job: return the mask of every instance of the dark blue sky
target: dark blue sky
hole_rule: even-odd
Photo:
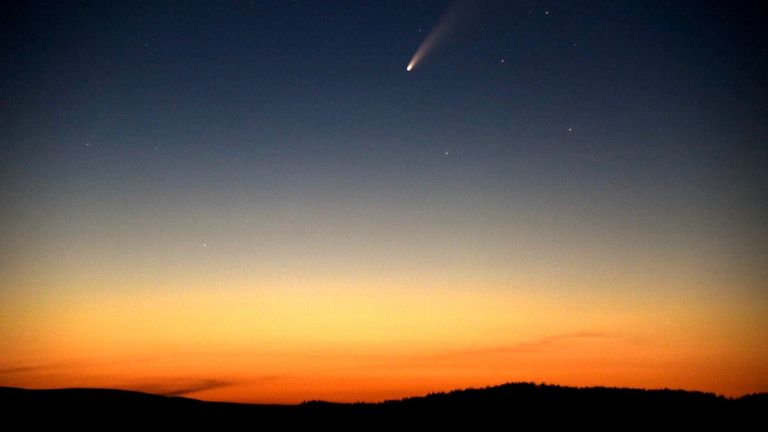
[[[253,206],[301,205],[307,228],[330,225],[339,231],[337,241],[356,240],[359,231],[347,232],[334,221],[354,208],[365,208],[364,216],[352,217],[360,230],[380,230],[407,237],[399,219],[368,227],[369,213],[413,210],[483,243],[477,226],[498,227],[524,213],[556,238],[572,239],[572,248],[589,247],[588,236],[606,238],[612,250],[641,248],[644,253],[678,235],[684,245],[709,251],[725,247],[730,261],[751,263],[742,271],[750,274],[765,261],[767,175],[766,19],[756,4],[709,2],[517,2],[489,1],[477,3],[442,45],[409,74],[403,68],[450,3],[443,1],[270,1],[154,2],[24,2],[4,5],[2,32],[2,191],[6,230],[21,239],[31,232],[58,237],[89,220],[107,232],[132,232],[148,220],[163,220],[141,232],[152,232],[175,214],[201,214],[195,229],[228,238],[209,211],[249,213]],[[323,215],[323,205],[337,209]]]

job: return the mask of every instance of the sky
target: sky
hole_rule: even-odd
[[[0,385],[32,388],[109,387],[224,401],[294,403],[306,400],[373,401],[511,381],[704,390],[732,396],[768,390],[768,50],[768,19],[756,2],[678,1],[265,1],[3,2],[0,34]]]

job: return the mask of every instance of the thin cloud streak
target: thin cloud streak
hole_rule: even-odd
[[[480,349],[456,351],[448,354],[444,357],[453,357],[474,355],[481,354],[503,354],[526,353],[542,351],[562,344],[570,341],[611,338],[617,336],[606,333],[581,331],[583,332],[578,332],[566,333],[545,337],[539,339],[513,344],[513,345]]]
[[[210,378],[188,378],[182,377],[160,378],[130,382],[116,387],[123,388],[165,396],[184,396],[209,390],[258,382],[263,382],[272,381],[283,377],[272,375],[266,375],[258,377],[235,381]]]
[[[13,363],[7,364],[5,368],[0,369],[0,375],[7,375],[27,373],[31,372],[48,371],[79,369],[94,366],[99,366],[118,363],[114,361],[108,361],[101,359],[77,359],[65,361],[48,363],[30,364],[20,363],[22,364],[13,365]]]

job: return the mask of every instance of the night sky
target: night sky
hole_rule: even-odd
[[[733,395],[768,390],[768,18],[755,2],[677,1],[305,1],[5,2],[0,19],[0,385],[31,387],[116,387],[218,400],[296,403],[305,399],[372,400],[509,381],[544,381],[558,384],[688,388]],[[440,21],[447,22],[444,39],[407,72],[411,57]]]

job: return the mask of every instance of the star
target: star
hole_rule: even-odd
[[[500,63],[504,63],[505,60],[502,58],[501,60],[500,58]]]
[[[573,130],[570,126],[568,129],[569,132],[572,132]]]
[[[446,152],[445,150],[444,155],[446,158],[449,154],[449,152],[447,151]]]
[[[86,143],[85,141],[85,146],[88,147],[92,144],[88,141]]]
[[[550,11],[549,12],[548,10],[544,12],[546,13],[544,14],[549,15]]]

